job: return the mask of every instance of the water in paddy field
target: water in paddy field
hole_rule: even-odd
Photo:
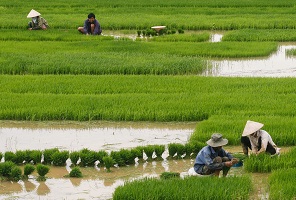
[[[196,127],[197,122],[185,123],[165,123],[131,122],[99,122],[90,124],[90,123],[57,123],[11,122],[2,122],[0,126],[0,152],[21,150],[25,150],[29,149],[34,150],[41,150],[55,148],[62,150],[77,151],[87,148],[94,151],[103,150],[109,151],[118,150],[122,148],[131,148],[139,146],[154,145],[152,144],[163,145],[171,143],[178,143],[185,144]]]
[[[296,49],[296,44],[290,43],[289,44],[281,43],[278,47],[277,51],[271,55],[267,57],[253,58],[247,58],[227,59],[213,60],[209,60],[208,63],[211,67],[202,74],[205,76],[213,76],[236,77],[296,77],[296,56],[286,56],[286,50],[292,49]],[[222,34],[213,34],[211,38],[211,42],[220,42],[223,36]]]

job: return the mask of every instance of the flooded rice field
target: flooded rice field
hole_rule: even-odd
[[[85,148],[92,150],[118,150],[122,148],[130,148],[140,146],[145,146],[151,144],[159,144],[159,145],[171,143],[186,143],[196,126],[197,122],[185,123],[167,123],[117,122],[99,122],[79,123],[46,122],[1,122],[0,129],[0,152],[31,149],[40,150],[55,148],[62,150],[76,151]]]
[[[101,150],[111,151],[139,146],[144,146],[153,144],[186,143],[196,126],[197,122],[187,123],[168,123],[116,122],[88,122],[84,123],[70,122],[26,122],[2,121],[0,124],[0,150],[3,154],[7,151],[25,150],[29,149],[41,150],[55,148],[62,150],[76,151],[85,148],[96,151]],[[173,161],[164,160],[160,161],[153,161],[125,167],[113,167],[111,173],[107,173],[105,169],[95,166],[81,169],[84,178],[65,178],[64,176],[69,174],[70,170],[69,164],[65,167],[57,167],[51,166],[45,182],[40,182],[36,181],[37,171],[31,175],[28,181],[20,181],[16,183],[10,182],[0,182],[0,199],[111,199],[114,191],[117,186],[122,185],[125,181],[148,177],[158,176],[163,172],[167,171],[180,172],[187,172],[192,165],[193,160],[181,160]]]
[[[87,122],[83,123],[73,122],[28,122],[0,121],[1,152],[31,149],[37,149],[42,150],[56,147],[62,150],[76,151],[85,148],[93,150],[118,150],[121,148],[130,148],[142,145],[155,144],[186,143],[196,126],[197,122],[187,123],[169,123],[117,122]],[[125,181],[130,181],[147,177],[159,177],[162,172],[179,172],[183,178],[188,175],[188,170],[193,166],[194,158],[190,159],[170,160],[163,159],[136,164],[124,167],[115,167],[111,168],[112,172],[108,173],[105,168],[96,166],[92,167],[80,168],[84,178],[68,178],[63,176],[70,174],[69,161],[65,167],[57,167],[51,166],[45,182],[40,182],[36,180],[38,176],[36,171],[31,175],[27,181],[21,180],[17,182],[4,181],[0,182],[0,199],[103,199],[112,199],[112,194],[118,186],[123,185]],[[266,185],[260,185],[261,189],[255,192],[253,199],[264,199],[266,195]],[[244,174],[243,166],[230,169],[229,176]],[[241,146],[227,146],[226,144],[225,149],[232,153],[242,152]],[[252,176],[256,185],[259,180],[265,180],[268,174],[256,174]]]
[[[278,51],[268,57],[261,58],[233,59],[215,60],[209,61],[209,64],[214,67],[206,71],[203,75],[210,76],[224,76],[247,77],[296,77],[296,57],[286,56],[286,50],[291,49],[296,49],[296,45],[286,44],[282,44],[278,46]]]

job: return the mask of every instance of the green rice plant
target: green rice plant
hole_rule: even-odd
[[[222,40],[223,41],[239,41],[243,42],[250,41],[256,41],[260,42],[273,41],[281,42],[296,41],[296,33],[290,29],[258,29],[243,29],[241,30],[237,30],[228,32],[223,35]]]
[[[218,179],[214,177],[196,178],[198,177],[189,177],[182,179],[173,178],[171,179],[154,179],[150,178],[145,179],[126,182],[123,186],[118,186],[113,194],[113,200],[122,199],[181,199],[215,199],[220,200],[229,199],[248,199],[252,188],[251,178],[246,176],[240,177],[229,177],[225,179]],[[215,190],[210,190],[207,188],[215,188]]]
[[[153,145],[148,145],[143,147],[143,151],[144,151],[148,158],[148,160],[152,160],[152,156],[154,151],[155,151],[155,146]]]
[[[77,151],[73,151],[75,152],[71,152],[69,155],[69,157],[73,165],[76,166],[78,159],[79,161],[79,157],[80,153]]]
[[[106,151],[102,150],[99,151],[95,153],[95,157],[96,161],[99,161],[102,165],[103,163],[103,157],[108,156],[108,153]]]
[[[163,172],[162,174],[161,172],[160,179],[167,179],[176,178],[180,178],[180,173],[176,172]]]
[[[66,161],[69,157],[69,151],[65,151],[67,150],[64,151],[56,152],[52,154],[52,162],[54,166],[64,166],[66,165]]]
[[[77,167],[75,167],[70,171],[69,176],[72,177],[81,178],[82,177],[82,173],[79,167],[75,166]]]
[[[157,157],[156,158],[157,160],[162,159],[161,157],[162,155],[165,150],[165,145],[154,145],[154,151]]]
[[[169,157],[167,158],[172,159],[180,159],[183,154],[186,153],[186,150],[184,145],[182,144],[175,143],[172,143],[168,144]]]
[[[0,175],[4,177],[9,177],[13,168],[15,167],[15,163],[11,161],[6,161],[1,163],[0,164]]]
[[[193,143],[187,142],[184,146],[186,155],[185,158],[195,158],[198,153],[205,145],[204,143],[198,142]]]
[[[18,165],[19,165],[23,164],[26,160],[26,155],[27,157],[26,151],[18,150],[15,152],[15,157],[14,162]]]
[[[295,168],[290,168],[288,169],[283,169],[272,171],[272,172],[268,179],[269,187],[269,199],[273,200],[278,199],[294,199],[296,195],[294,179],[291,177],[295,177],[296,173],[296,172]]]
[[[28,176],[32,173],[34,172],[35,168],[34,166],[30,164],[26,164],[24,167],[24,176],[27,180],[28,178]]]
[[[254,155],[250,155],[249,157],[244,159],[244,168],[246,171],[253,172],[261,172],[259,173],[271,172],[272,170],[283,169],[292,168],[296,167],[296,163],[295,159],[293,159],[296,155],[296,148],[292,148],[289,152],[281,154],[280,156],[271,156],[268,154],[259,154],[258,156]]]
[[[42,153],[42,151],[40,150],[34,150],[30,151],[30,157],[32,160],[34,164],[36,164],[41,163]]]
[[[110,156],[105,156],[104,158],[103,156],[103,161],[105,166],[107,170],[107,172],[111,172],[111,167],[117,162]]]
[[[9,179],[13,181],[18,182],[20,179],[21,181],[22,175],[22,171],[20,167],[18,166],[13,166],[11,170]]]
[[[37,172],[39,176],[37,177],[37,181],[45,181],[46,179],[45,175],[49,172],[49,167],[45,165],[41,164],[37,164],[36,168],[37,170]]]
[[[131,150],[132,157],[136,158],[137,157],[140,159],[144,158],[143,157],[143,152],[142,154],[143,150],[143,147],[138,147],[140,146],[133,148]]]
[[[4,158],[6,163],[6,161],[10,161],[14,163],[15,163],[16,157],[15,153],[11,152],[12,151],[8,151],[4,153]]]
[[[94,166],[95,161],[97,160],[96,156],[96,152],[88,149],[86,148],[82,149],[79,153],[79,156],[81,160],[81,163],[80,161],[79,165],[84,167],[89,166]]]
[[[52,155],[57,152],[59,152],[58,148],[54,148],[50,149],[45,149],[43,152],[44,159],[43,164],[47,165],[51,165],[53,160]]]
[[[122,152],[118,151],[111,151],[110,156],[114,161],[115,163],[113,164],[117,164],[119,166],[126,166],[126,160],[124,160],[124,157],[126,156],[122,155],[123,150]],[[106,167],[106,163],[104,161],[104,163]]]

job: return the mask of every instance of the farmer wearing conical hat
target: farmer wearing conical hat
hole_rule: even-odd
[[[49,26],[47,22],[44,18],[40,16],[41,14],[33,9],[32,9],[28,15],[27,18],[32,18],[32,19],[28,24],[28,29],[31,30],[46,30]]]
[[[248,120],[243,131],[241,139],[242,148],[245,155],[248,155],[248,148],[250,148],[254,154],[259,154],[263,152],[266,152],[272,154],[270,155],[279,154],[280,147],[278,149],[276,145],[273,141],[269,133],[268,134],[265,130],[261,130],[261,128],[265,125],[261,123]]]
[[[201,175],[208,175],[212,174],[216,176],[219,176],[221,170],[223,170],[223,176],[226,176],[231,166],[237,163],[238,161],[237,159],[233,158],[233,156],[222,148],[222,146],[226,145],[228,142],[228,140],[223,138],[221,134],[220,133],[216,133],[212,134],[211,139],[207,141],[207,144],[209,144],[201,149],[196,157],[194,165],[194,171],[197,173]]]

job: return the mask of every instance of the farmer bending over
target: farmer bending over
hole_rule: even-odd
[[[211,137],[211,139],[207,141],[208,145],[202,148],[199,152],[195,160],[194,167],[195,172],[201,175],[207,175],[214,174],[215,176],[219,176],[221,170],[223,170],[223,176],[226,176],[231,166],[237,163],[238,161],[237,159],[233,158],[233,156],[222,148],[222,146],[227,144],[228,140],[227,139],[223,139],[221,134],[217,133],[214,133]]]
[[[248,120],[245,126],[241,139],[241,143],[243,151],[245,155],[248,155],[248,148],[250,148],[254,154],[259,154],[264,152],[268,153],[272,155],[279,154],[280,148],[277,148],[276,144],[273,141],[270,135],[265,131],[260,129],[265,125],[261,123]]]
[[[28,30],[46,30],[49,26],[46,20],[42,17],[39,16],[42,15],[38,12],[32,9],[28,15],[27,18],[32,18],[32,19],[28,24]]]
[[[101,35],[102,32],[101,27],[99,23],[95,18],[95,15],[92,13],[91,12],[88,16],[88,19],[85,20],[84,25],[83,27],[78,27],[78,31],[82,33],[82,34],[91,35]]]

